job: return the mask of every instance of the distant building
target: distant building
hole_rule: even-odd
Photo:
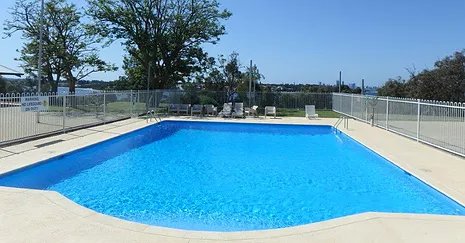
[[[348,83],[348,87],[351,89],[355,89],[357,87],[355,83],[350,83],[349,85]]]

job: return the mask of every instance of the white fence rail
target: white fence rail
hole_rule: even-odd
[[[386,97],[367,96],[333,93],[333,110],[360,120],[388,130],[445,150],[465,157],[465,104],[454,102],[446,102],[410,99]]]
[[[0,94],[0,146],[42,135],[64,132],[81,127],[101,124],[140,115],[146,112],[148,108],[158,107],[172,103],[185,103],[196,104],[196,102],[216,102],[220,107],[226,100],[228,95],[224,92],[186,92],[163,90],[151,91],[120,91],[65,95],[55,94]],[[459,155],[465,156],[465,104],[459,103],[383,97],[365,96],[346,94],[278,93],[256,93],[252,99],[246,93],[238,95],[240,100],[246,104],[255,104],[259,106],[273,105],[280,109],[303,109],[305,104],[316,104],[318,109],[331,108],[335,111],[388,130],[440,148]]]
[[[140,93],[131,91],[120,91],[118,92],[103,92],[88,94],[73,94],[69,95],[45,94],[0,94],[0,145],[23,140],[40,135],[44,135],[67,131],[74,128],[89,126],[115,121],[133,116],[145,111],[145,105],[137,104]]]
[[[144,114],[147,110],[162,107],[168,108],[168,104],[193,104],[206,103],[221,107],[228,99],[227,92],[163,90],[152,90],[148,91],[119,91],[64,95],[60,94],[0,94],[0,146],[33,138],[39,136],[65,132],[82,127],[101,124]],[[288,92],[255,92],[252,97],[245,92],[239,92],[236,101],[242,102],[246,105],[257,105],[262,108],[268,105],[276,106],[278,110],[303,109],[306,104],[313,104],[318,109],[331,109],[332,94]],[[159,110],[167,113],[167,108]]]

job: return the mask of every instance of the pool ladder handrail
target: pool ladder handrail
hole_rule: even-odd
[[[344,122],[343,128],[348,129],[349,125],[349,118],[346,116],[340,116],[336,123],[333,125],[335,126],[333,126],[336,132],[338,131],[340,132],[338,128],[340,124]]]
[[[160,116],[155,112],[156,109],[155,107],[155,110],[149,110],[149,103],[150,105],[153,99],[153,95],[150,95],[149,99],[147,103],[147,109],[148,109],[146,114],[147,116],[147,123],[151,122],[152,118],[153,119],[157,122],[161,122],[162,120]]]
[[[160,116],[154,111],[156,110],[151,110],[147,111],[147,123],[152,121],[153,118],[156,122],[161,122],[162,120]]]

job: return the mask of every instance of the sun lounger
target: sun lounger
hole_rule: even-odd
[[[306,118],[310,119],[314,118],[318,118],[318,114],[316,114],[315,107],[314,105],[306,105],[305,108]]]
[[[178,109],[178,113],[186,113],[184,114],[189,115],[189,111],[191,106],[190,104],[179,104]]]
[[[217,111],[217,107],[216,107],[213,105],[205,105],[206,114],[209,115],[216,116],[218,112]]]
[[[265,109],[265,117],[266,119],[267,115],[273,115],[275,119],[276,117],[276,107],[274,106],[266,106]]]
[[[235,106],[234,111],[231,116],[235,118],[238,117],[243,118],[244,116],[244,110],[243,103],[236,103]]]
[[[187,115],[189,115],[190,106],[192,106],[189,104],[170,104],[168,107],[168,112],[171,113],[175,113],[179,115],[182,112],[186,114]]]
[[[177,115],[178,111],[178,104],[169,104],[168,107],[168,113],[170,114],[172,113],[176,113]]]
[[[258,107],[259,106],[254,106],[250,108],[245,108],[245,112],[246,116],[251,116],[256,117],[258,113],[257,111]]]
[[[231,116],[232,104],[230,103],[224,103],[223,108],[223,110],[217,114],[220,116],[223,117],[229,117]]]
[[[191,109],[191,116],[194,116],[192,115],[197,114],[202,115],[203,109],[203,105],[196,104],[192,106]]]

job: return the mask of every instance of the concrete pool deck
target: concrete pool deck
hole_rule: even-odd
[[[56,192],[0,187],[0,242],[208,242],[223,241],[246,242],[465,242],[465,217],[454,216],[374,213],[359,214],[307,225],[274,230],[228,233],[189,231],[155,227],[122,220],[101,214],[80,206]],[[461,203],[465,204],[465,159],[369,125],[361,122],[350,120],[349,129],[340,129],[355,139],[409,172]],[[95,143],[153,124],[139,119],[133,119],[81,130],[7,147],[0,148],[0,174]],[[248,118],[244,120],[237,120],[205,118],[199,120],[208,120],[297,124],[317,124],[332,125],[337,119],[308,120],[304,118],[260,119]],[[196,119],[175,117],[169,119],[192,120]]]

